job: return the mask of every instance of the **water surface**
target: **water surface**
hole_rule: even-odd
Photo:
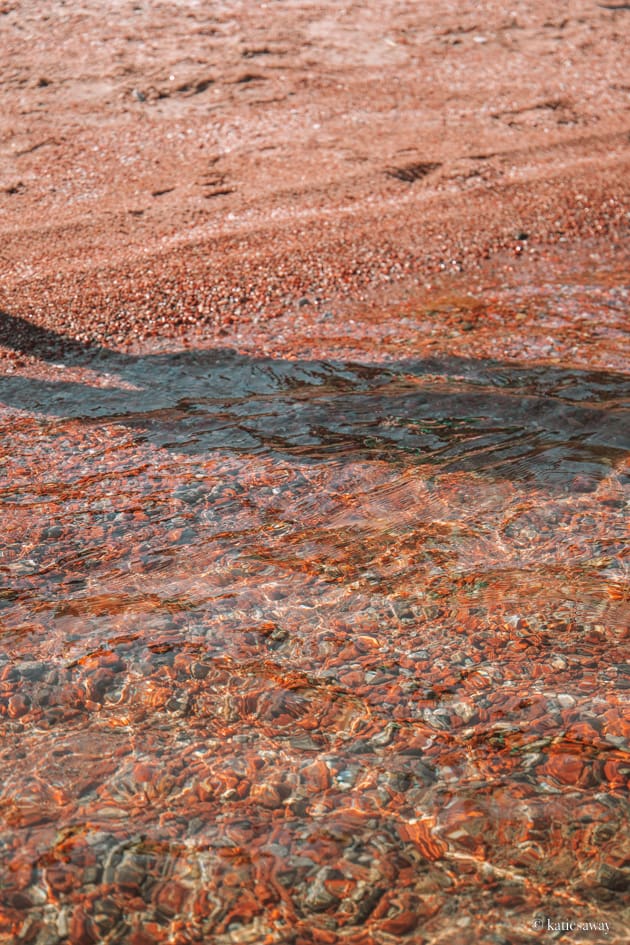
[[[0,555],[0,753],[0,941],[46,943],[389,943],[406,934],[412,942],[530,942],[554,936],[535,920],[592,922],[593,930],[571,940],[622,942],[627,921],[628,651],[627,539],[629,376],[618,369],[596,370],[525,361],[449,356],[352,361],[257,357],[231,349],[129,354],[71,343],[4,313],[1,340],[7,347],[37,355],[43,370],[19,370],[0,379],[3,545]]]

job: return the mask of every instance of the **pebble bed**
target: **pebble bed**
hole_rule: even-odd
[[[628,299],[617,270],[587,283],[551,283],[534,293],[515,280],[484,303],[450,294],[376,318],[368,309],[334,339],[317,337],[318,316],[304,305],[284,355],[257,353],[254,335],[240,349],[120,350],[87,347],[24,324],[22,352],[5,348],[13,369],[0,381],[3,527],[0,597],[3,648],[0,657],[0,943],[146,945],[153,943],[388,945],[395,942],[516,945],[553,938],[545,923],[594,923],[574,940],[623,943],[628,921],[628,787],[627,380],[618,363]],[[565,361],[540,351],[551,328],[544,318],[566,322]],[[438,311],[443,327],[435,354],[412,350],[419,326],[434,324]],[[502,361],[472,356],[499,333],[512,354]],[[440,352],[451,332],[471,348],[457,355]],[[364,358],[378,330],[385,350],[380,363]],[[586,340],[596,314],[600,335],[592,353]]]

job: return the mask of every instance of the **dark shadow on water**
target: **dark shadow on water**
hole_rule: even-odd
[[[39,382],[16,374],[0,377],[0,404],[55,418],[120,422],[154,444],[181,453],[204,453],[215,450],[295,456],[300,462],[378,460],[400,465],[431,463],[443,471],[477,471],[485,477],[541,481],[554,488],[593,488],[630,450],[630,375],[452,357],[370,364],[249,357],[228,349],[200,350],[133,356],[94,345],[85,345],[11,315],[0,313],[0,345],[58,366],[59,380]],[[88,368],[109,384],[105,387],[63,380],[64,368]]]

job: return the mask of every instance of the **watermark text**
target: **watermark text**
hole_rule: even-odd
[[[537,916],[532,923],[533,928],[537,931],[546,932],[590,932],[608,935],[610,931],[610,926],[608,922],[599,920],[573,919],[561,920],[553,919],[546,916]]]

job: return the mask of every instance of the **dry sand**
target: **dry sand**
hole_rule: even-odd
[[[424,289],[439,273],[470,272],[482,262],[543,253],[559,239],[574,246],[594,236],[617,247],[628,229],[630,148],[628,4],[540,0],[530,3],[475,2],[243,3],[52,2],[0,2],[0,35],[4,64],[0,90],[0,308],[84,340],[120,345],[152,337],[180,338],[191,325],[208,341],[222,339],[308,304],[321,309],[398,293]]]

